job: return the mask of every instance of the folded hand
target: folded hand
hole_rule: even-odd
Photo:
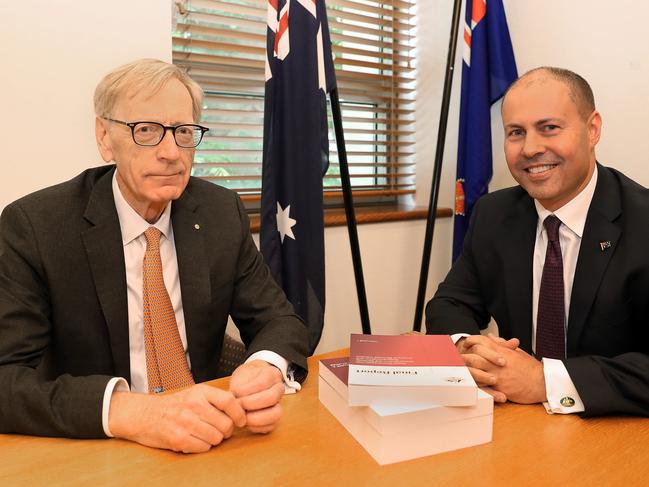
[[[109,420],[109,427],[113,435],[149,446],[188,453],[206,451],[231,436],[235,426],[241,427],[246,424],[246,414],[243,407],[231,392],[201,384],[183,390],[162,395],[114,392],[111,401]]]
[[[268,433],[274,429],[281,416],[281,407],[279,403],[284,393],[284,384],[282,374],[278,368],[264,361],[254,360],[238,367],[232,375],[230,382],[230,390],[240,403],[246,412],[246,423],[250,431],[256,433]]]

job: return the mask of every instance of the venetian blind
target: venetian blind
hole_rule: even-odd
[[[414,193],[414,76],[413,57],[414,35],[414,0],[327,0],[328,15],[351,179],[357,202],[393,200],[400,195]],[[185,68],[206,92],[202,123],[210,128],[196,154],[193,172],[197,176],[238,191],[246,201],[260,199],[263,131],[264,62],[266,42],[267,0],[185,0],[176,4],[173,32],[173,62]],[[325,197],[339,197],[341,193],[338,158],[332,121],[329,117],[330,167],[324,178]]]

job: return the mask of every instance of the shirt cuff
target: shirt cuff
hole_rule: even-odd
[[[121,392],[129,392],[130,390],[128,383],[124,378],[114,377],[107,384],[104,394],[102,408],[102,425],[104,432],[108,437],[114,437],[109,428],[109,416],[111,399],[114,391]]]
[[[451,338],[454,344],[458,344],[457,343],[460,339],[465,337],[469,337],[471,335],[464,333],[459,333],[451,335]]]
[[[549,414],[567,414],[583,412],[585,409],[582,401],[574,385],[564,364],[561,360],[553,359],[543,358],[544,373],[546,388],[546,392],[547,402],[542,403]]]
[[[262,350],[252,354],[245,362],[246,363],[256,360],[262,360],[278,368],[282,372],[285,388],[285,394],[291,394],[295,393],[301,389],[301,384],[294,379],[294,367],[288,363],[288,361],[278,354],[274,352],[266,350]]]

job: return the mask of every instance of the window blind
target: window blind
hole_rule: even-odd
[[[415,193],[414,130],[414,0],[327,0],[328,16],[353,192],[357,202],[394,200],[401,195]],[[202,123],[210,128],[197,151],[193,171],[194,175],[238,191],[246,201],[260,200],[263,133],[264,72],[266,47],[267,0],[185,0],[176,4],[172,38],[174,63],[186,69],[206,92]],[[325,198],[341,198],[341,184],[333,124],[329,116],[330,166],[324,178]]]

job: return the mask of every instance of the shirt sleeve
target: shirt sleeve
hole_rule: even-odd
[[[546,392],[547,402],[542,403],[549,414],[567,414],[583,412],[585,409],[583,403],[569,374],[562,360],[543,358],[544,373],[546,386]]]
[[[131,392],[128,383],[124,378],[114,377],[108,383],[104,393],[102,409],[102,426],[105,433],[108,437],[114,437],[109,428],[109,416],[111,399],[114,391],[121,392]]]
[[[454,344],[458,344],[457,343],[460,339],[465,337],[469,337],[471,335],[464,333],[459,333],[451,335],[451,338]]]
[[[262,360],[278,368],[282,372],[285,388],[285,394],[291,394],[295,393],[301,389],[301,385],[294,377],[294,367],[288,361],[278,354],[274,352],[266,350],[262,350],[252,354],[246,361],[246,363],[256,360]]]

